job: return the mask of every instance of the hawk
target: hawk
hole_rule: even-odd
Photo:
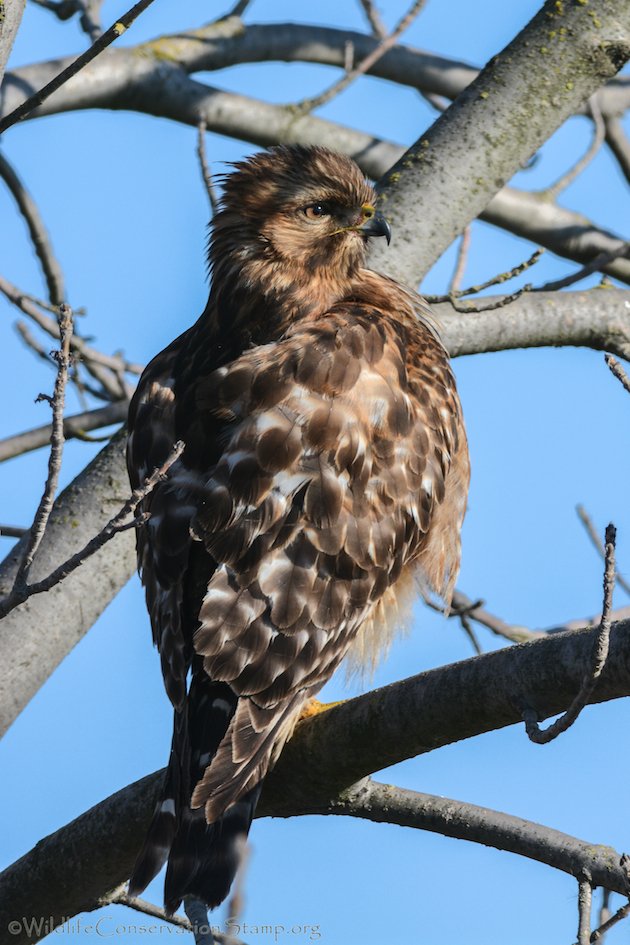
[[[388,644],[393,600],[417,577],[449,602],[458,570],[469,473],[466,436],[454,378],[435,321],[423,300],[404,286],[365,267],[367,240],[391,234],[384,216],[375,209],[376,195],[352,159],[321,147],[281,146],[251,156],[227,175],[209,246],[211,289],[208,304],[198,321],[152,360],[142,376],[129,411],[128,469],[134,488],[166,460],[176,440],[184,441],[184,451],[143,504],[150,517],[137,533],[138,561],[167,693],[174,707],[174,731],[164,790],[131,878],[130,893],[138,894],[166,862],[165,908],[173,913],[184,897],[194,897],[215,908],[228,894],[264,779],[305,707],[347,655],[369,662]]]

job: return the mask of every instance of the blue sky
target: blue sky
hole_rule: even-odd
[[[619,567],[630,569],[630,520],[626,493],[630,402],[596,351],[551,349],[461,358],[454,362],[467,422],[474,468],[459,587],[511,622],[539,628],[598,611],[601,599],[601,566],[575,515],[575,503],[583,502],[601,531],[611,518],[619,527]],[[70,302],[89,311],[83,327],[106,353],[122,347],[132,361],[146,361],[196,318],[207,297],[204,250],[208,210],[197,164],[194,129],[131,113],[83,112],[26,122],[7,133],[2,145],[40,205],[66,276]],[[492,942],[572,941],[577,920],[577,886],[571,878],[513,855],[393,826],[315,817],[254,823],[245,916],[248,925],[300,926],[301,932],[277,934],[282,944],[313,940],[303,927],[317,925],[324,945],[418,941],[428,945],[464,939],[470,945]],[[10,863],[40,839],[108,794],[166,762],[171,721],[138,581],[134,578],[36,696],[0,744],[0,866]],[[570,731],[548,747],[531,746],[520,726],[444,748],[386,771],[381,780],[506,811],[621,850],[630,848],[626,792],[630,768],[623,746],[629,711],[626,700],[589,709]],[[432,0],[404,40],[423,49],[481,64],[501,49],[538,8],[535,2]],[[435,118],[416,92],[365,78],[320,112],[325,117],[410,145]],[[0,437],[46,422],[47,406],[33,403],[38,391],[52,388],[52,373],[18,341],[12,326],[18,314],[0,299],[4,369],[0,374],[0,397],[5,404]],[[461,630],[417,605],[412,635],[398,641],[373,681],[379,685],[471,654]],[[207,76],[211,84],[277,102],[312,94],[329,83],[335,71],[316,65],[254,65]],[[611,158],[603,152],[559,202],[622,234],[628,219],[628,190]],[[86,44],[78,29],[29,4],[11,64],[16,65],[80,52]],[[27,525],[42,488],[46,457],[42,452],[0,466],[0,521]],[[5,191],[0,187],[0,273],[28,292],[45,294],[25,231]],[[589,145],[590,125],[579,117],[568,122],[513,183],[532,190],[550,184]],[[250,23],[293,20],[363,29],[358,3],[306,3],[255,0],[246,16]],[[465,282],[475,282],[511,267],[530,255],[532,246],[483,224],[475,224]],[[130,44],[206,21],[224,10],[216,4],[156,1],[121,41]],[[114,932],[115,927],[154,924],[118,906],[103,910],[101,934],[81,932],[82,940],[112,937],[130,945],[147,939],[140,931]],[[254,149],[246,144],[209,134],[207,144],[214,171]],[[96,447],[73,441],[66,448],[62,483],[70,481],[94,453]],[[443,292],[454,266],[451,247],[422,284],[426,292]],[[572,265],[547,253],[533,274],[538,283],[571,272]],[[340,676],[325,691],[332,700],[358,691]],[[406,5],[381,2],[386,21],[393,25]],[[106,0],[102,20],[112,23],[126,5]],[[253,932],[244,937],[252,945],[266,945],[275,938]],[[609,936],[613,945],[629,935],[624,926]],[[78,931],[58,932],[62,942],[76,942]],[[148,897],[160,902],[160,883],[153,884]],[[498,644],[481,630],[484,648]]]

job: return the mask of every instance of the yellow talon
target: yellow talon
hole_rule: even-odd
[[[323,703],[316,698],[312,698],[305,705],[300,714],[298,721],[301,721],[326,711],[348,700],[341,700],[327,703]]]

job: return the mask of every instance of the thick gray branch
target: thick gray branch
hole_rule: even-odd
[[[550,135],[589,97],[621,68],[630,56],[630,0],[597,0],[588,4],[558,4],[549,0],[538,14],[503,52],[493,58],[479,75],[435,123],[398,162],[380,185],[385,211],[396,226],[398,251],[393,264],[388,265],[381,247],[374,249],[373,260],[402,280],[415,285],[470,220],[482,213],[489,201]],[[436,207],[449,208],[449,212],[435,213]],[[407,213],[409,205],[414,204],[415,214]]]
[[[597,227],[587,218],[578,213],[564,208],[546,198],[544,194],[529,193],[505,186],[490,202],[480,215],[480,219],[502,228],[542,246],[561,256],[586,264],[601,254],[623,251],[626,243],[621,237]],[[619,258],[602,266],[600,270],[626,282],[630,282],[630,259]]]
[[[44,594],[32,597],[0,622],[0,736],[4,732],[62,660],[91,626],[135,570],[134,535],[127,531],[117,537],[114,544],[103,549],[90,558],[61,584]],[[39,580],[77,551],[103,527],[128,497],[129,489],[124,463],[125,432],[112,441],[57,499],[42,543],[31,572],[32,580]],[[12,550],[0,565],[0,593],[7,594],[11,589],[21,554],[29,536],[25,536]]]
[[[566,709],[581,686],[597,629],[562,633],[432,670],[345,702],[301,724],[266,782],[258,816],[290,816],[321,812],[344,801],[341,796],[369,774],[398,762],[472,736],[520,722],[524,706],[533,706],[541,720]],[[68,916],[97,907],[100,898],[127,878],[157,797],[162,775],[161,771],[123,789],[47,838],[0,875],[0,930],[15,916],[43,915]],[[599,702],[630,695],[630,621],[613,626],[609,660],[590,701]],[[588,863],[597,881],[623,893],[625,878],[619,875],[611,849],[593,845]],[[550,848],[544,861],[570,872],[579,859],[580,840],[568,850],[565,836],[546,835]],[[538,839],[530,835],[528,855],[533,857]],[[25,937],[15,936],[15,945],[28,941]]]
[[[142,54],[145,58],[175,63],[189,74],[223,69],[245,63],[281,61],[288,62],[311,62],[345,69],[347,43],[352,43],[356,61],[365,58],[379,43],[374,37],[360,32],[298,23],[244,24],[235,16],[199,28],[160,37],[141,46]],[[370,68],[369,74],[432,94],[454,100],[479,73],[478,68],[467,63],[431,53],[405,45],[397,45]],[[618,116],[630,106],[630,79],[620,77],[611,80],[598,94],[598,103],[603,115]],[[31,91],[44,84],[72,60],[64,59],[49,65],[48,70],[31,83]],[[29,73],[40,66],[19,70],[15,75],[28,82]],[[124,51],[113,51],[105,55],[125,55]],[[18,93],[17,82],[14,91]]]
[[[428,831],[458,839],[463,839],[527,857],[575,876],[587,869],[592,877],[594,885],[610,888],[622,893],[626,891],[626,873],[620,866],[620,854],[611,847],[586,842],[551,828],[507,814],[464,802],[408,790],[402,788],[367,780],[356,789],[343,795],[320,811],[324,814],[346,815],[381,823],[391,823]]]
[[[0,87],[2,84],[6,65],[11,52],[16,35],[21,21],[25,6],[25,0],[5,0],[0,5]]]
[[[125,421],[127,417],[128,401],[117,401],[104,407],[90,410],[64,418],[64,436],[66,440],[74,438],[81,438],[90,431]],[[47,424],[8,438],[0,440],[0,463],[28,452],[42,448],[50,442],[51,426]]]
[[[113,50],[105,53],[82,72],[86,82],[68,82],[34,114],[39,116],[92,107],[130,109],[196,126],[202,121],[210,131],[252,142],[264,147],[283,142],[319,143],[350,154],[370,177],[378,181],[405,152],[403,146],[309,115],[297,117],[291,109],[217,89],[195,81],[174,63],[158,58],[159,40],[137,50]],[[624,242],[620,237],[599,229],[581,215],[558,207],[544,197],[504,187],[491,201],[482,214],[483,219],[567,257],[585,263],[603,252],[614,252]],[[33,89],[49,80],[64,62],[55,62],[26,67],[7,77],[7,95],[1,115],[17,105]],[[630,260],[617,259],[604,266],[603,272],[630,283]],[[460,227],[462,208],[447,201],[440,207],[440,219]],[[400,251],[404,241],[395,229],[393,251]],[[411,226],[418,228],[421,215],[410,214]],[[467,178],[469,189],[477,186]],[[473,218],[467,213],[464,225]]]
[[[448,303],[432,306],[443,324],[443,336],[452,357],[471,354],[520,348],[551,346],[582,346],[618,354],[622,357],[630,360],[630,291],[607,288],[598,288],[580,292],[539,292],[526,293],[506,306],[492,311],[464,314],[455,313]],[[494,301],[494,297],[484,297],[478,301],[485,304]]]

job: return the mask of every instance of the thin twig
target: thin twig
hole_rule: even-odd
[[[344,70],[346,73],[350,73],[354,65],[355,57],[355,51],[353,41],[347,41],[344,45]]]
[[[205,144],[206,123],[202,120],[198,125],[197,148],[197,152],[203,179],[213,215],[216,213],[218,206],[218,198],[214,186],[207,159],[207,154]]]
[[[470,246],[471,234],[471,227],[467,226],[463,231],[459,245],[455,269],[449,287],[449,296],[453,296],[459,291],[466,265]]]
[[[536,288],[536,292],[554,291],[571,286],[584,279],[595,272],[600,272],[613,261],[622,257],[627,257],[630,250],[630,243],[626,242],[619,244],[617,249],[605,252],[599,254],[588,263],[579,269],[563,278],[548,282]]]
[[[492,311],[505,307],[516,300],[524,294],[533,291],[533,284],[526,284],[511,294],[503,296],[491,302],[483,303],[483,301],[479,302],[464,301],[461,304],[457,302],[455,297],[450,299],[450,303],[455,311],[462,314],[468,314]]]
[[[605,566],[603,584],[603,605],[599,631],[595,639],[591,659],[591,666],[584,678],[580,690],[565,713],[545,730],[539,727],[537,716],[533,709],[527,708],[522,714],[529,740],[538,744],[546,744],[568,729],[575,721],[593,693],[605,664],[608,655],[611,620],[612,602],[615,580],[615,553],[616,531],[614,525],[610,524],[606,527],[605,542]]]
[[[444,112],[449,107],[450,103],[448,100],[434,93],[428,92],[423,90],[419,90],[421,97],[424,99],[434,108],[440,113]]]
[[[81,14],[79,20],[81,27],[94,43],[102,33],[98,12],[101,0],[31,0],[37,5],[55,14],[60,21],[67,21],[77,13]]]
[[[225,18],[234,17],[241,17],[251,3],[251,0],[237,0],[233,8],[228,13]]]
[[[130,363],[120,356],[111,356],[105,355],[90,346],[80,337],[72,335],[72,352],[79,356],[87,371],[101,384],[104,391],[96,394],[104,399],[115,401],[130,397],[133,389],[124,382],[123,374],[126,372],[136,374],[141,373],[142,366]],[[13,304],[32,319],[36,324],[54,338],[59,338],[59,330],[55,320],[39,309],[48,309],[47,305],[22,292],[0,276],[0,291]]]
[[[75,0],[80,13],[79,21],[82,29],[88,36],[92,43],[96,42],[102,34],[102,26],[99,14],[99,8],[100,4],[99,0]]]
[[[71,356],[71,342],[73,327],[72,309],[63,303],[59,308],[59,316],[60,348],[56,355],[57,365],[57,376],[51,401],[52,411],[52,425],[50,439],[51,446],[48,464],[48,472],[43,494],[33,520],[28,544],[17,572],[12,593],[22,594],[27,587],[29,574],[34,558],[41,543],[52,510],[60,473],[64,441],[64,431],[63,426],[65,402],[65,393]],[[40,395],[40,399],[51,399]]]
[[[215,939],[209,921],[207,908],[203,902],[196,897],[186,896],[183,902],[185,912],[189,920],[194,936],[196,945],[215,945]]]
[[[80,26],[89,37],[92,42],[96,41],[102,32],[98,13],[101,0],[31,0],[37,5],[55,14],[59,20],[65,21],[73,17],[76,13],[80,13]]]
[[[574,166],[545,191],[545,196],[551,201],[555,201],[560,193],[565,189],[581,174],[596,155],[604,142],[606,130],[604,120],[595,95],[588,102],[588,110],[592,118],[594,126],[594,131],[591,143],[585,154],[578,160]]]
[[[6,525],[0,525],[0,537],[15,538],[20,538],[30,530],[25,527],[21,527]]]
[[[523,626],[513,625],[508,624],[500,618],[484,609],[482,600],[472,600],[461,591],[456,590],[453,595],[450,610],[448,614],[449,618],[459,619],[463,616],[470,618],[495,634],[514,643],[521,643],[545,637],[546,633],[542,631],[533,631]],[[444,614],[443,607],[433,602],[429,597],[425,596],[425,602],[431,609]]]
[[[453,303],[453,300],[478,293],[486,289],[496,285],[502,284],[518,276],[536,264],[545,251],[543,248],[538,248],[529,258],[506,272],[501,273],[482,283],[469,287],[469,288],[444,295],[432,296],[426,295],[427,301],[433,304],[448,302]]]
[[[590,934],[590,943],[602,942],[605,934],[619,922],[626,918],[630,913],[630,902],[623,906],[613,915],[601,924]]]
[[[31,96],[6,117],[0,121],[0,134],[19,121],[23,119],[38,107],[56,91],[124,33],[138,16],[151,4],[154,0],[140,0],[105,32],[99,38],[92,46],[43,88]]]
[[[615,357],[609,354],[605,354],[605,361],[612,373],[622,384],[626,391],[630,393],[630,379]]]
[[[591,933],[590,942],[599,941],[603,942],[605,931],[601,933],[601,928],[611,919],[611,913],[609,907],[611,893],[610,889],[602,888],[601,893],[601,902],[597,919],[597,928]]]
[[[4,181],[16,202],[19,210],[26,222],[33,247],[40,262],[45,279],[51,304],[56,307],[64,301],[65,293],[63,277],[60,265],[54,253],[50,239],[36,204],[12,166],[4,155],[0,154],[0,176]]]
[[[613,153],[626,179],[630,182],[630,143],[627,138],[620,120],[614,116],[605,118],[606,142]]]
[[[22,321],[16,321],[15,327],[25,344],[37,355],[37,357],[44,361],[50,366],[53,362],[50,351],[36,339],[29,329],[26,323]]]
[[[303,100],[289,107],[300,115],[306,114],[326,104],[343,91],[355,80],[369,71],[372,66],[390,49],[394,46],[398,38],[411,24],[418,15],[427,0],[414,0],[411,7],[394,28],[355,68],[348,72],[317,96]]]
[[[30,597],[47,591],[59,583],[102,547],[118,533],[142,524],[148,520],[148,516],[144,514],[136,517],[136,510],[142,501],[167,474],[169,469],[182,453],[184,446],[183,441],[178,441],[163,465],[157,469],[145,480],[143,484],[134,490],[119,512],[80,550],[55,569],[44,579],[20,588],[15,587],[7,596],[0,600],[0,619],[18,606]]]
[[[249,863],[250,853],[250,848],[246,835],[241,835],[237,842],[238,867],[232,889],[231,897],[227,909],[227,915],[232,926],[239,924],[240,918],[244,910],[245,900],[245,879]]]
[[[130,897],[126,892],[126,883],[98,901],[100,906],[121,905],[174,926],[190,932],[194,931],[193,926],[188,918],[176,914],[168,915],[165,910],[146,900],[136,897]],[[244,945],[246,944],[232,937],[213,930],[214,939],[218,945]]]
[[[461,626],[471,643],[476,655],[480,655],[483,651],[473,627],[469,619],[466,615],[460,615],[459,618]]]
[[[387,29],[372,1],[373,0],[358,0],[361,6],[371,27],[373,35],[382,40],[386,38],[387,34]]]
[[[601,558],[605,560],[605,548],[601,540],[594,524],[583,505],[579,504],[576,507],[576,512],[591,542],[599,554]],[[630,594],[630,585],[617,570],[615,576],[617,584]]]
[[[109,895],[99,900],[99,907],[117,904],[125,906],[139,912],[180,928],[186,929],[187,931],[192,932],[193,928],[189,920],[181,916],[174,914],[170,915],[165,912],[165,910],[144,899],[129,896],[126,891],[126,883]]]
[[[592,889],[590,877],[585,876],[579,880],[578,904],[578,909],[579,915],[577,945],[589,945],[591,926]]]
[[[90,440],[94,439],[87,436],[89,431],[103,428],[125,420],[128,412],[128,401],[124,400],[111,403],[104,407],[72,415],[64,419],[64,436],[66,440],[74,438]],[[51,425],[44,425],[0,441],[0,463],[43,447],[50,442]]]

